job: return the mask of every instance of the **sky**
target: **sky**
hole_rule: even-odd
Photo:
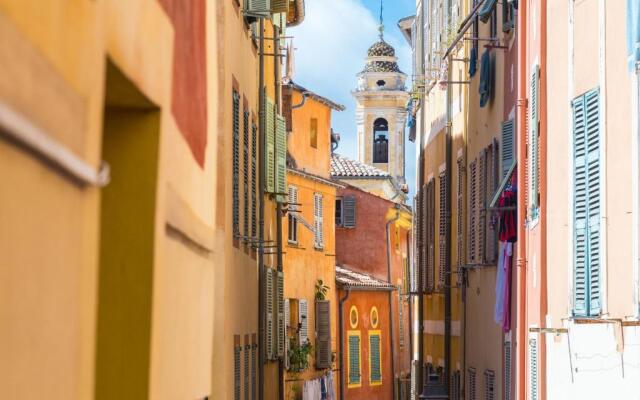
[[[378,31],[380,8],[380,0],[306,0],[306,17],[301,25],[287,30],[287,36],[293,36],[295,70],[294,81],[306,88],[345,106],[346,110],[342,112],[332,112],[332,128],[342,136],[337,152],[353,159],[357,159],[357,147],[355,113],[355,100],[351,94],[357,83],[356,74],[363,69],[367,50],[374,42],[378,41]],[[411,49],[396,24],[401,18],[415,14],[415,0],[384,0],[384,39],[395,48],[401,70],[411,77]],[[415,193],[415,149],[412,143],[406,140],[406,179],[410,186],[411,194]]]

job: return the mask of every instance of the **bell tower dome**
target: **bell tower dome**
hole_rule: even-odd
[[[405,184],[405,145],[404,137],[407,114],[406,107],[409,97],[405,87],[407,75],[399,69],[394,48],[385,41],[382,33],[383,29],[381,24],[379,41],[373,44],[368,50],[364,69],[357,76],[358,80],[356,90],[352,92],[356,100],[356,116],[358,151],[358,161],[378,168],[389,173],[395,180],[398,187]]]

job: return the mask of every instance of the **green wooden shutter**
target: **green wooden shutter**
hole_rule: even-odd
[[[233,193],[232,216],[233,232],[235,236],[239,235],[240,226],[239,222],[240,218],[239,209],[239,184],[240,142],[240,96],[238,92],[234,90],[232,96],[232,119],[233,130],[232,143],[232,157],[233,185],[232,189]]]
[[[349,335],[348,338],[349,363],[348,368],[348,385],[357,385],[361,384],[360,365],[360,337],[356,335]]]
[[[327,299],[322,301],[316,301],[315,306],[316,316],[315,314],[316,332],[316,367],[319,369],[331,368],[332,361],[331,336],[331,303]]]
[[[272,268],[265,268],[265,336],[265,345],[266,359],[271,361],[274,357],[274,340],[273,336],[274,326],[274,311],[273,296],[274,286]]]
[[[348,228],[355,228],[356,224],[356,200],[354,196],[345,196],[343,199],[343,227]]]
[[[530,199],[531,217],[535,219],[538,214],[539,172],[539,131],[538,133],[539,122],[539,66],[535,65],[531,76],[530,111],[530,121],[529,125],[530,135],[530,157],[531,161],[530,184]]]
[[[277,288],[276,292],[277,312],[277,357],[284,357],[285,349],[285,338],[286,334],[285,317],[284,290],[284,276],[283,272],[273,270],[277,279]]]
[[[446,242],[446,203],[447,199],[446,186],[446,172],[444,171],[439,174],[439,238],[438,242],[439,246],[439,259],[438,282],[438,288],[442,289],[446,282],[445,275],[447,243]]]
[[[275,192],[275,112],[275,108],[273,103],[270,99],[266,99],[264,104],[265,126],[265,171],[266,185],[265,190],[270,193]]]
[[[514,119],[502,122],[501,137],[501,181],[505,177],[514,161],[515,161],[515,139],[514,135],[515,129]]]
[[[574,213],[574,314],[578,316],[592,316],[597,315],[601,312],[600,279],[600,253],[601,249],[600,216],[600,135],[599,94],[598,90],[594,90],[573,100],[574,177],[574,199],[573,203]]]
[[[276,119],[275,133],[276,137],[276,191],[281,202],[284,201],[284,195],[286,195],[286,165],[287,145],[286,122],[284,118],[278,115]]]
[[[469,164],[470,175],[468,180],[469,188],[469,209],[468,240],[467,244],[468,260],[470,263],[474,263],[478,262],[477,257],[477,223],[478,219],[477,200],[477,158]]]
[[[370,334],[369,338],[370,364],[370,383],[378,383],[382,382],[381,359],[381,338],[380,334]]]
[[[256,239],[257,235],[257,201],[258,197],[257,188],[257,136],[258,130],[256,125],[252,123],[251,136],[251,236]]]

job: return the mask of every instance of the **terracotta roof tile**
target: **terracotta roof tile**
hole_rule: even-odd
[[[391,176],[386,172],[373,166],[362,163],[334,153],[331,159],[331,176],[339,178],[342,177],[362,177],[385,178]]]
[[[340,266],[336,266],[336,281],[339,285],[354,288],[361,288],[382,289],[391,290],[395,289],[393,285],[385,281],[377,279],[369,275],[354,271]]]

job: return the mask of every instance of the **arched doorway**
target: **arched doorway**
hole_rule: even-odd
[[[379,118],[374,121],[373,128],[373,163],[388,163],[388,137],[389,133],[387,120],[383,118]]]

